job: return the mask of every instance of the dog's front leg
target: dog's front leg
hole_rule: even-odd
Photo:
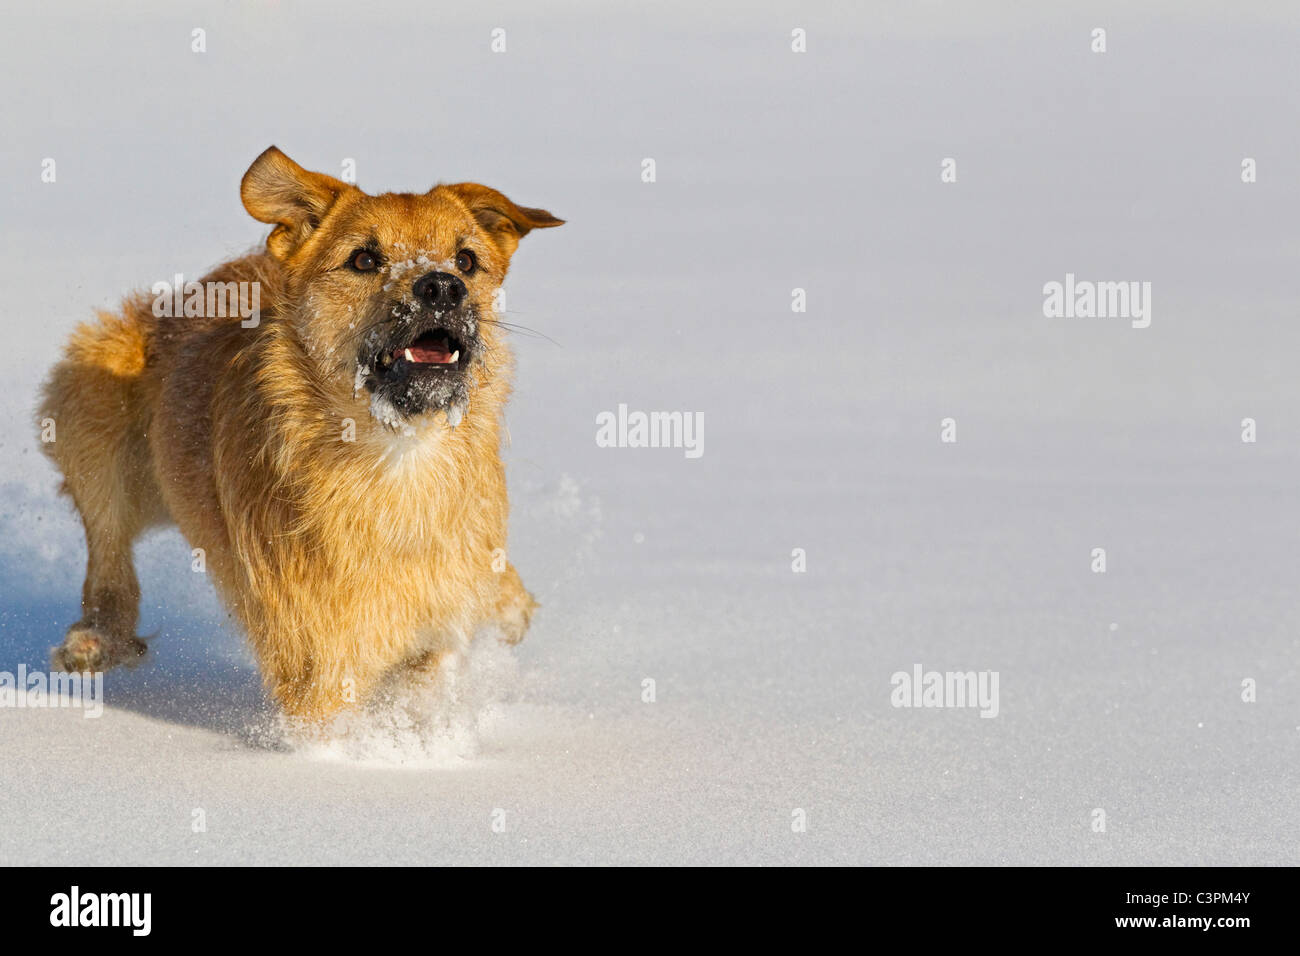
[[[358,707],[380,682],[384,667],[355,651],[362,643],[303,641],[301,632],[263,633],[255,643],[268,690],[286,715],[310,723],[323,724],[342,711]],[[322,625],[321,632],[333,633]]]
[[[522,640],[527,631],[534,613],[540,605],[525,588],[517,571],[513,565],[507,564],[506,569],[499,574],[500,583],[498,599],[493,610],[493,622],[501,629],[505,641],[511,644],[515,644]]]

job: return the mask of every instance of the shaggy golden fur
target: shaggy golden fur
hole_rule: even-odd
[[[158,317],[148,294],[127,299],[119,313],[79,327],[47,382],[40,415],[56,422],[56,440],[46,446],[84,523],[89,550],[81,616],[52,658],[66,670],[102,670],[138,657],[146,648],[136,635],[140,592],[132,564],[131,543],[148,527],[173,520],[203,558],[219,591],[249,635],[268,688],[287,713],[318,720],[367,695],[395,668],[435,669],[443,656],[461,650],[481,625],[497,625],[511,642],[522,638],[536,604],[505,557],[507,500],[500,446],[500,418],[510,389],[511,357],[493,313],[493,301],[520,238],[532,229],[562,224],[547,211],[519,207],[497,191],[475,184],[441,185],[423,194],[366,195],[354,186],[301,168],[273,146],[255,161],[243,178],[240,196],[252,217],[275,225],[263,251],[223,264],[201,282],[259,282],[261,323],[245,328],[238,316]],[[375,406],[358,345],[422,314],[410,294],[412,281],[433,270],[460,278],[465,299],[457,314],[475,333],[474,357],[462,372],[468,400],[457,425],[448,406],[395,416]],[[373,250],[378,268],[358,272],[355,250]],[[463,249],[477,258],[471,274],[456,270]],[[380,359],[388,364],[402,353],[381,345]]]

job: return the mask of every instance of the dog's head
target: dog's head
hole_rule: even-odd
[[[535,228],[558,226],[564,222],[542,209],[520,207],[494,189],[471,183],[437,186],[426,193],[370,195],[333,177],[303,169],[273,146],[257,158],[242,179],[241,198],[252,217],[275,226],[267,241],[268,251],[285,267],[285,319],[295,323],[299,340],[325,380],[368,393],[372,415],[394,427],[422,414],[444,411],[451,425],[458,424],[483,373],[490,373],[499,341],[493,303],[520,238]]]

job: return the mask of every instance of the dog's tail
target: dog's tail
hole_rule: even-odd
[[[42,450],[57,463],[64,476],[62,490],[72,495],[86,518],[86,508],[121,508],[123,503],[139,499],[140,486],[130,487],[135,482],[154,483],[147,440],[151,406],[146,375],[153,322],[146,297],[126,300],[120,313],[100,312],[97,319],[78,326],[44,386],[38,413]]]

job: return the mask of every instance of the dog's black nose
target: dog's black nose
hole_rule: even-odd
[[[412,290],[416,300],[439,309],[455,307],[463,301],[467,293],[464,283],[456,276],[442,272],[426,273],[414,283]]]

